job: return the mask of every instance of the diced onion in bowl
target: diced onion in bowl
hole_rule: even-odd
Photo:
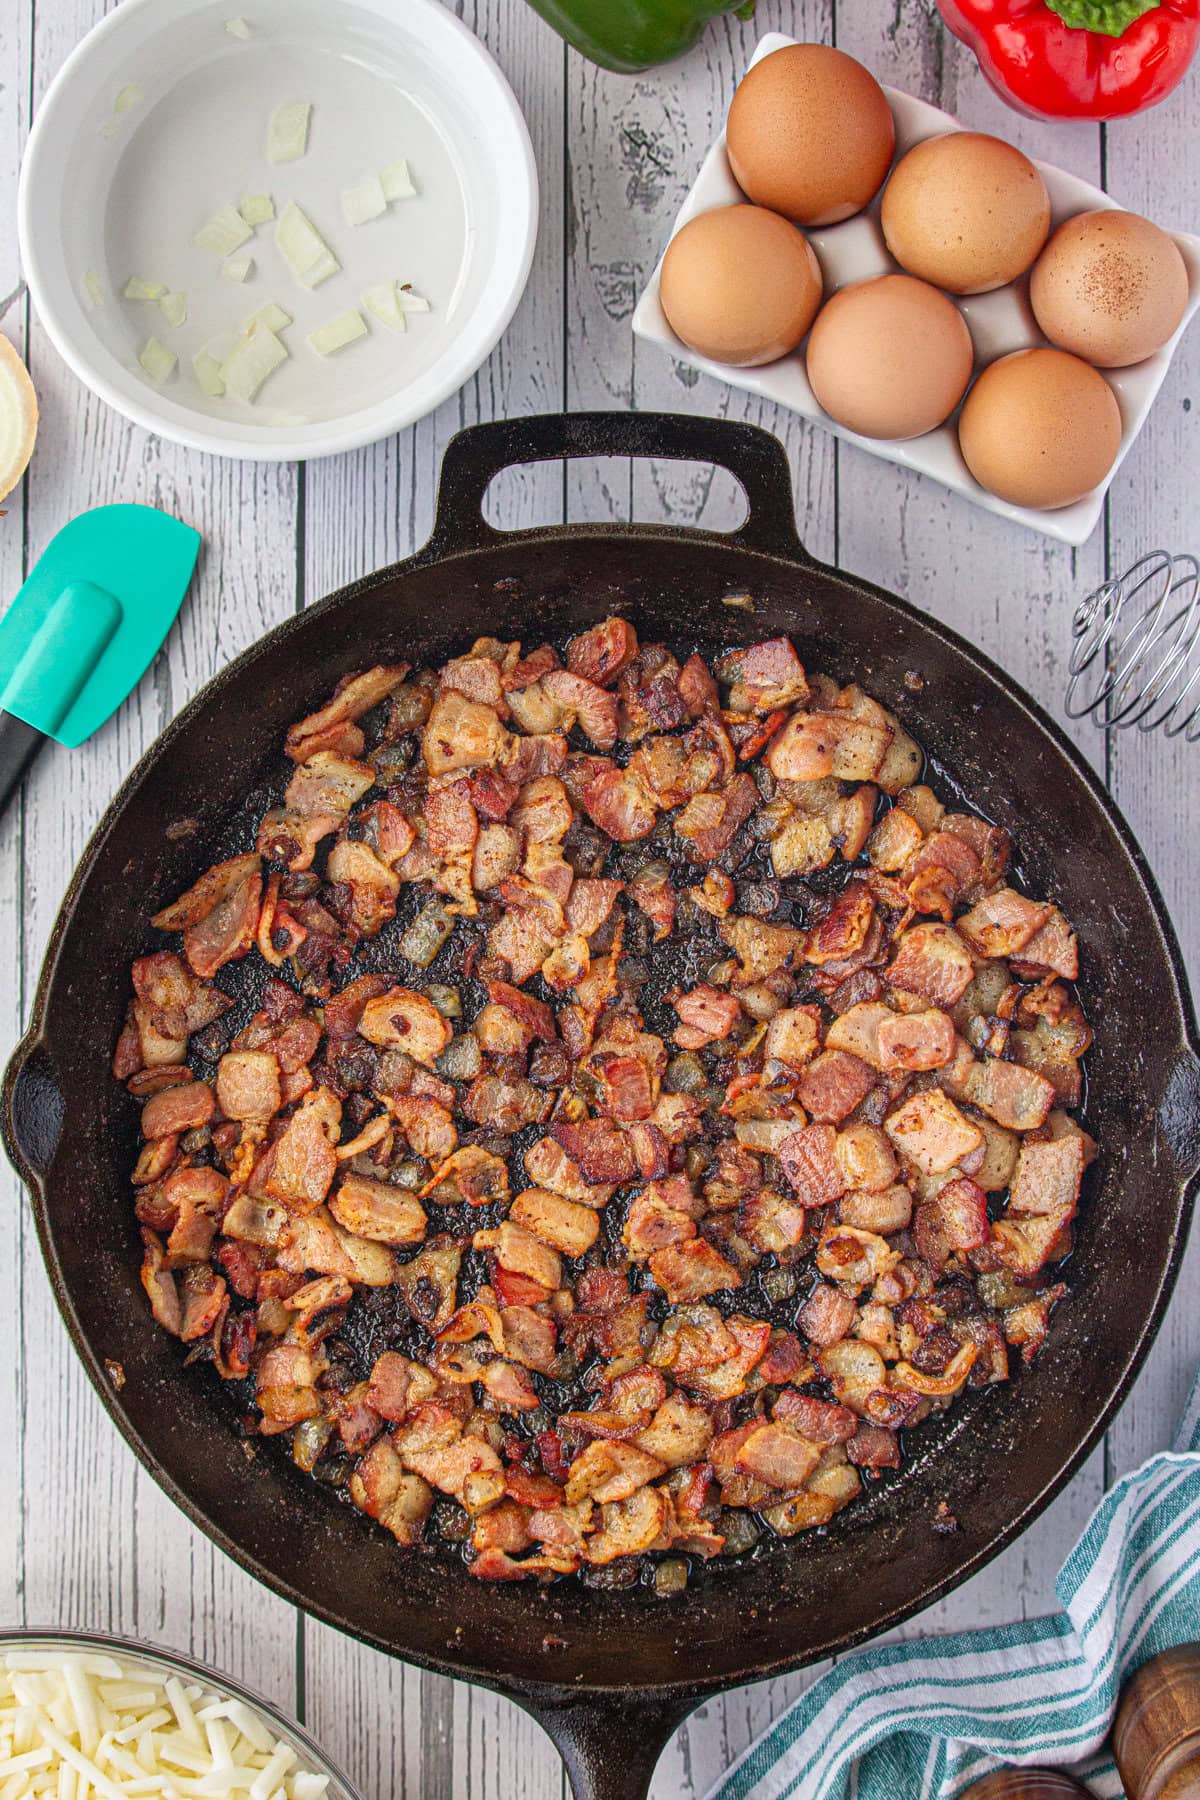
[[[236,283],[241,283],[246,281],[254,269],[254,259],[249,257],[228,258],[222,265],[222,273],[225,278]]]
[[[271,301],[258,309],[247,323],[247,331],[255,324],[260,324],[274,332],[278,332],[293,324],[292,316],[278,303]]]
[[[274,164],[297,160],[306,155],[312,108],[310,101],[295,100],[281,103],[271,114],[268,129],[267,160]]]
[[[311,289],[338,272],[341,265],[309,218],[295,202],[288,202],[276,222],[275,241],[289,268],[301,285]]]
[[[395,280],[375,284],[364,290],[361,296],[363,306],[377,321],[395,332],[402,333],[407,330],[405,314],[397,297]]]
[[[388,203],[380,176],[371,175],[355,185],[342,190],[341,199],[343,215],[348,225],[358,226],[380,217],[386,212]]]
[[[103,282],[97,271],[89,269],[84,276],[84,287],[91,305],[95,308],[103,306],[105,297]]]
[[[360,313],[355,309],[350,309],[337,318],[324,324],[308,334],[307,341],[320,355],[327,356],[368,335],[367,327]]]
[[[145,279],[138,276],[130,276],[123,291],[123,297],[129,300],[159,302],[167,292],[164,284]]]
[[[412,180],[407,160],[399,160],[384,168],[379,176],[385,198],[389,204],[405,199],[415,197],[417,192]]]
[[[202,349],[193,356],[192,363],[193,371],[198,385],[205,394],[211,398],[219,398],[225,394],[225,384],[221,372],[221,362],[207,349]]]
[[[165,346],[156,337],[152,336],[147,339],[138,359],[141,367],[155,385],[161,385],[167,381],[173,373],[178,363],[177,355]]]
[[[118,114],[122,114],[131,110],[141,102],[144,97],[144,93],[141,87],[136,84],[128,84],[120,89],[115,98],[114,105],[114,111]]]
[[[252,34],[249,22],[243,17],[232,17],[225,21],[225,31],[231,36],[243,41],[248,40]]]
[[[161,295],[158,302],[161,311],[167,324],[174,329],[180,327],[187,321],[187,295],[181,291],[168,291]]]
[[[88,1791],[109,1800],[145,1795],[249,1796],[251,1800],[324,1800],[330,1776],[304,1766],[300,1756],[251,1705],[156,1666],[87,1651],[67,1652],[48,1649],[12,1650],[0,1656],[0,1792],[51,1797]]]
[[[255,226],[272,221],[275,217],[274,203],[271,195],[263,193],[244,196],[239,206],[239,212],[248,225]]]
[[[211,251],[223,257],[229,257],[253,236],[252,230],[236,207],[230,205],[214,215],[192,238],[193,245],[197,248]]]
[[[252,402],[268,376],[288,359],[289,352],[275,332],[260,324],[255,324],[252,330],[240,339],[232,352],[220,365],[220,375],[229,396],[248,404]]]

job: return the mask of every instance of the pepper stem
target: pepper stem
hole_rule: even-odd
[[[1147,13],[1157,9],[1161,0],[1045,0],[1045,4],[1070,28],[1083,30],[1114,38],[1123,35],[1130,26]]]

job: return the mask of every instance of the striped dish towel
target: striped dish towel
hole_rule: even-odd
[[[706,1800],[953,1800],[972,1782],[1002,1764],[1065,1766],[1100,1800],[1119,1800],[1123,1789],[1111,1757],[1103,1748],[1120,1685],[1149,1655],[1200,1636],[1200,1384],[1198,1378],[1172,1451],[1155,1456],[1108,1491],[1055,1583],[1062,1612],[1011,1626],[864,1648],[845,1657],[757,1740],[712,1791]]]

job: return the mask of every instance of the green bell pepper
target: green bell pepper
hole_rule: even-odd
[[[535,10],[583,55],[604,68],[630,74],[673,60],[694,47],[711,19],[733,12],[744,18],[753,14],[754,0],[528,0]]]

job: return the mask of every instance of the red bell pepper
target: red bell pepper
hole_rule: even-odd
[[[973,50],[988,81],[1009,104],[1031,116],[1052,119],[1112,119],[1140,112],[1161,102],[1183,79],[1200,39],[1200,0],[938,0],[939,9],[949,29]]]

